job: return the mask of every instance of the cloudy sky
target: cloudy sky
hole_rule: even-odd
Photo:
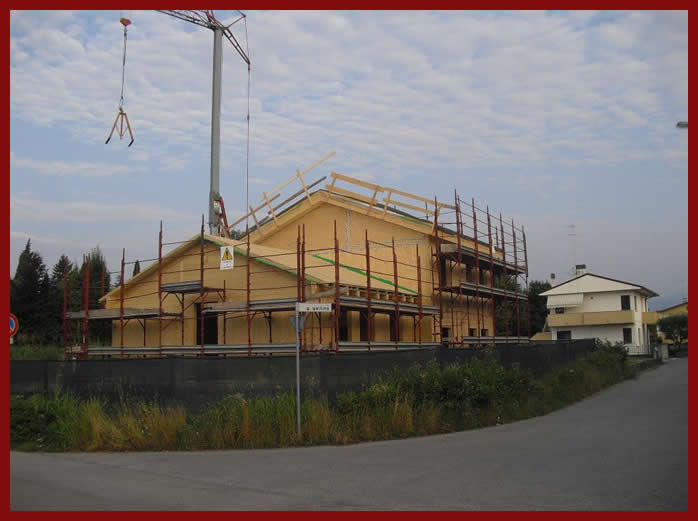
[[[250,202],[331,150],[337,154],[310,174],[311,181],[333,170],[443,200],[452,198],[454,187],[465,200],[471,197],[526,227],[531,279],[567,278],[573,263],[585,263],[592,272],[645,285],[662,295],[650,301],[655,309],[687,297],[687,215],[688,133],[674,125],[688,117],[688,13],[680,12],[249,12],[247,20],[249,52],[252,61],[251,101]],[[212,35],[209,30],[151,11],[130,11],[124,103],[137,139],[131,148],[117,138],[104,145],[117,111],[121,83],[122,33],[119,11],[77,12],[11,12],[10,68],[10,270],[13,277],[18,256],[29,237],[50,269],[62,252],[76,259],[99,244],[112,270],[119,267],[122,246],[130,260],[156,257],[159,220],[164,220],[166,240],[182,240],[198,232],[201,214],[208,212]],[[224,40],[221,187],[229,215],[240,215],[245,205],[247,69],[240,58]],[[235,12],[215,12],[224,21],[233,21]],[[236,35],[244,42],[244,26],[237,24]]]

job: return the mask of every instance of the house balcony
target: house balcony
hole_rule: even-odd
[[[659,318],[659,314],[656,312],[647,311],[642,313],[642,321],[644,325],[656,325]]]
[[[562,327],[585,326],[603,325],[626,324],[634,323],[634,315],[633,311],[607,311],[603,312],[583,312],[573,313],[551,314],[547,317],[549,327]]]

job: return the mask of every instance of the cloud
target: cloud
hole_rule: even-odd
[[[141,170],[142,168],[125,165],[105,163],[98,163],[79,161],[45,160],[18,157],[11,152],[10,161],[11,168],[24,169],[28,169],[42,174],[54,176],[107,177],[107,176],[132,174]]]
[[[25,196],[11,196],[10,201],[10,212],[11,220],[20,219],[28,221],[49,222],[66,221],[76,223],[84,223],[107,222],[122,223],[132,221],[145,221],[156,222],[162,220],[197,223],[197,215],[192,215],[167,208],[154,204],[124,203],[119,204],[111,203],[106,204],[93,201],[52,201],[40,200]]]
[[[583,32],[579,26],[594,14],[480,14],[396,13],[250,12],[248,18],[252,60],[252,143],[257,166],[279,167],[306,160],[310,150],[338,148],[347,169],[361,171],[378,162],[390,170],[425,167],[433,163],[482,165],[556,162],[564,166],[565,148],[547,145],[546,128],[555,127],[604,135],[611,147],[586,152],[577,161],[594,165],[616,163],[619,150],[642,150],[642,144],[624,134],[608,132],[609,127],[642,128],[662,107],[657,106],[656,91],[668,87],[661,78],[678,71],[677,84],[686,86],[687,49],[668,44],[682,16],[667,20],[656,14],[619,14]],[[11,107],[19,116],[41,125],[66,124],[77,137],[95,139],[105,133],[106,122],[113,118],[120,79],[120,26],[114,19],[99,24],[92,35],[29,31],[23,14],[12,18],[11,51],[31,57],[11,66]],[[210,129],[210,33],[152,12],[135,12],[129,35],[126,77],[126,105],[139,140],[166,139],[169,144],[206,146]],[[229,154],[244,154],[246,126],[246,71],[238,56],[225,46],[222,145]],[[50,52],[46,52],[46,33],[53,43]],[[47,15],[54,25],[63,19]],[[651,42],[645,38],[648,30],[654,30]],[[648,60],[647,53],[660,54]]]
[[[660,221],[670,230],[680,229],[682,216],[659,214],[658,198],[678,201],[679,211],[688,206],[685,194],[688,151],[687,132],[676,131],[674,124],[688,115],[688,12],[384,12],[250,11],[247,17],[251,60],[250,201],[256,201],[266,186],[275,185],[332,149],[338,155],[312,172],[313,180],[332,170],[431,197],[438,192],[450,199],[455,184],[464,197],[486,195],[491,206],[519,215],[536,250],[531,266],[564,262],[549,229],[569,212],[595,216],[609,235],[611,228],[602,223],[618,219],[617,203],[602,206],[599,200],[617,190],[619,203],[629,199],[645,213],[619,223],[630,230]],[[84,223],[87,215],[101,223],[123,218],[130,224],[130,233],[103,229],[105,242],[140,243],[135,230],[161,218],[176,220],[190,236],[189,216],[197,229],[197,201],[206,202],[210,147],[211,32],[151,11],[134,11],[129,29],[125,87],[126,108],[137,140],[133,148],[104,142],[116,113],[121,84],[122,29],[116,12],[10,12],[10,109],[13,150],[22,152],[11,158],[13,181],[25,168],[46,176],[100,177],[88,189],[99,192],[96,182],[110,185],[96,202],[56,201],[58,194],[11,194],[11,214],[22,231],[41,230],[46,221]],[[247,147],[247,68],[224,41],[221,134],[221,189],[231,210],[244,206],[238,198]],[[22,144],[18,126],[55,133],[90,153],[84,157],[45,147],[33,154],[15,145]],[[141,175],[137,195],[113,181],[134,172]],[[681,252],[686,248],[670,233],[669,242]],[[136,195],[152,204],[131,203]],[[538,215],[562,214],[543,222]]]

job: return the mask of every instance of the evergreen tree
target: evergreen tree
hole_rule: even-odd
[[[516,336],[518,331],[516,318],[517,312],[517,301],[512,299],[498,299],[496,306],[496,323],[495,334],[498,336]],[[521,292],[521,288],[515,277],[509,275],[497,277],[495,280],[495,287],[506,290],[510,292]],[[520,331],[522,335],[526,335],[525,318],[522,314],[525,313],[525,305],[521,304],[520,326]]]
[[[83,289],[86,282],[85,278],[89,263],[89,277],[88,300],[89,309],[95,309],[104,307],[98,300],[110,290],[110,283],[111,279],[105,258],[98,245],[85,257],[79,271],[79,278],[80,284],[79,288],[80,302],[79,310],[85,306],[82,302]],[[90,337],[94,343],[105,343],[110,342],[111,336],[111,324],[107,321],[100,320],[90,322]]]
[[[62,333],[62,321],[65,281],[64,279],[67,274],[67,282],[69,298],[74,298],[73,294],[74,292],[71,283],[71,276],[74,270],[73,264],[66,255],[62,255],[53,267],[51,271],[49,285],[49,294],[47,310],[49,325],[47,329],[47,334],[50,340],[57,345],[61,345]],[[69,310],[74,308],[69,306]]]
[[[18,342],[25,343],[44,343],[47,337],[46,326],[48,326],[46,308],[49,289],[49,278],[40,253],[31,251],[31,240],[29,239],[26,244],[25,248],[20,255],[15,276],[11,282],[10,301],[10,310],[18,317],[22,328],[16,337]]]
[[[548,281],[531,281],[529,284],[529,291],[528,291],[530,311],[531,328],[530,335],[532,335],[543,330],[547,315],[547,297],[541,297],[540,294],[552,288]]]

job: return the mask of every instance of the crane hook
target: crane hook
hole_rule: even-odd
[[[128,117],[126,113],[123,109],[124,99],[124,90],[125,70],[126,52],[127,28],[131,23],[131,19],[121,16],[120,21],[124,28],[123,38],[124,42],[123,49],[122,72],[122,77],[121,94],[118,108],[118,112],[111,130],[105,144],[108,144],[115,130],[116,130],[121,140],[127,130],[131,139],[128,148],[133,144],[134,138]]]

